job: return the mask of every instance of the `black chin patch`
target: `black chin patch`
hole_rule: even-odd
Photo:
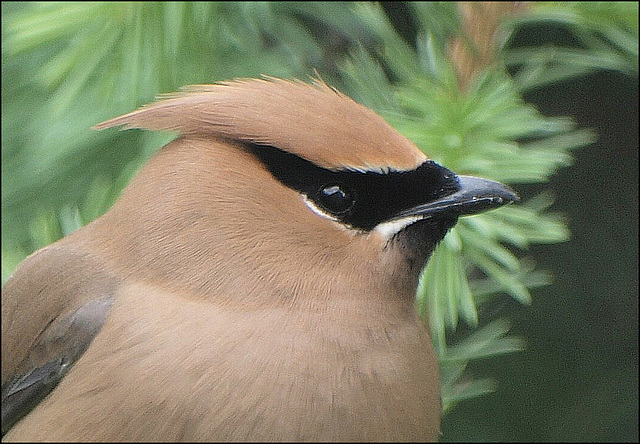
[[[450,229],[457,223],[457,216],[453,216],[446,218],[433,218],[420,220],[408,226],[396,234],[391,241],[396,249],[400,249],[403,253],[408,263],[408,268],[416,274],[421,270],[437,245],[445,236]]]
[[[413,170],[384,172],[351,170],[347,169],[334,171],[320,167],[298,156],[269,145],[247,144],[248,148],[282,184],[299,192],[312,201],[320,209],[343,223],[360,230],[369,231],[380,223],[388,220],[401,211],[432,201],[455,192],[459,189],[458,180],[454,173],[432,161],[427,161]]]

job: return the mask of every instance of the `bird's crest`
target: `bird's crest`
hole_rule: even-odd
[[[272,78],[258,79],[241,79],[217,84],[188,86],[178,93],[161,96],[158,101],[128,114],[108,120],[94,127],[100,129],[123,125],[127,128],[143,128],[153,130],[174,130],[186,136],[202,135],[274,146],[298,155],[324,168],[384,171],[390,170],[412,170],[427,159],[412,142],[398,133],[377,114],[317,80],[313,84]]]

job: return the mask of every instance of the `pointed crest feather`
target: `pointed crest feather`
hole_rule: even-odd
[[[143,128],[153,130],[175,130],[186,136],[199,135],[272,145],[295,154],[326,168],[336,169],[389,170],[413,169],[427,159],[410,141],[390,127],[380,116],[318,80],[311,84],[296,80],[263,78],[259,79],[241,79],[209,85],[194,85],[186,87],[180,92],[161,96],[160,100],[130,113],[96,125],[95,130],[123,125],[127,128]]]

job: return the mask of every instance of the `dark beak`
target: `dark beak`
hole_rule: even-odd
[[[407,209],[394,216],[393,219],[399,219],[414,216],[422,216],[422,218],[428,218],[442,216],[452,216],[456,217],[475,214],[494,209],[519,200],[517,194],[507,186],[498,182],[470,176],[458,176],[459,185],[460,187],[458,191],[428,203]]]

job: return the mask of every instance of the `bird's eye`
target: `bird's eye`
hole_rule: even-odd
[[[317,194],[317,201],[322,208],[335,215],[341,215],[348,211],[353,205],[355,201],[355,193],[350,189],[341,184],[330,184],[322,187]]]

